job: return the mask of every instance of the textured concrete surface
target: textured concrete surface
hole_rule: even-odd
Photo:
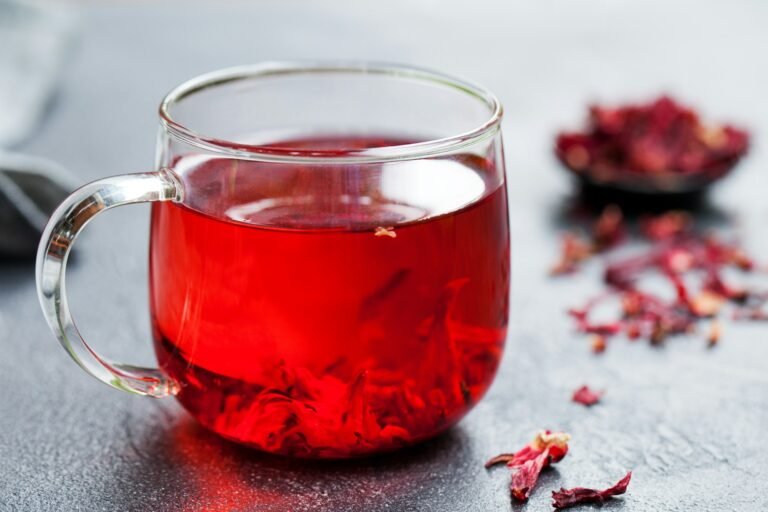
[[[705,2],[518,1],[502,2],[350,2],[271,1],[210,6],[186,4],[89,7],[84,12],[81,37],[49,116],[39,133],[20,149],[56,159],[85,181],[112,174],[149,169],[153,161],[156,104],[175,83],[209,69],[268,59],[320,57],[382,59],[427,65],[479,81],[497,92],[507,107],[505,121],[513,238],[513,322],[503,366],[489,395],[457,428],[433,442],[389,457],[334,464],[295,462],[263,456],[221,441],[197,427],[172,400],[157,401],[126,395],[99,384],[74,366],[46,329],[35,296],[31,263],[0,262],[0,510],[177,511],[230,510],[468,511],[549,510],[549,489],[614,482],[628,469],[636,471],[628,495],[602,507],[610,511],[768,510],[765,430],[768,419],[768,325],[726,325],[722,346],[707,351],[701,338],[677,339],[661,349],[617,340],[602,357],[594,357],[563,312],[598,289],[598,265],[573,278],[555,282],[546,277],[571,195],[571,183],[550,156],[551,136],[558,127],[578,120],[586,100],[642,97],[667,89],[705,107],[706,113],[739,121],[753,128],[757,142],[749,159],[713,193],[707,210],[717,226],[742,233],[750,250],[768,260],[765,135],[768,128],[768,69],[760,63],[768,43],[768,4],[759,1]],[[83,238],[68,279],[75,317],[87,338],[115,359],[151,363],[146,295],[147,207],[131,207],[103,215]],[[526,507],[510,506],[506,469],[487,471],[481,465],[488,456],[521,446],[540,427],[564,429],[574,434],[569,456],[545,475]],[[603,404],[589,410],[569,402],[570,391],[585,382],[608,391]]]

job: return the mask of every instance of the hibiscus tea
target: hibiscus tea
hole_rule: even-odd
[[[178,401],[204,426],[228,438],[270,452],[294,456],[340,458],[390,450],[434,436],[459,420],[488,389],[499,363],[507,329],[509,282],[509,241],[505,182],[493,159],[470,154],[402,162],[341,164],[336,157],[357,149],[403,143],[391,137],[326,137],[288,140],[275,146],[316,157],[309,163],[269,163],[206,155],[183,155],[171,166],[191,192],[189,202],[153,204],[150,259],[152,323],[160,368],[179,383]]]

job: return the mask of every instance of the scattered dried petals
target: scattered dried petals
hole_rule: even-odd
[[[644,219],[643,229],[653,243],[637,255],[611,261],[605,266],[604,279],[609,287],[608,291],[592,299],[582,308],[568,310],[580,332],[593,335],[592,350],[598,353],[604,351],[609,338],[623,332],[630,339],[647,338],[653,345],[661,345],[670,336],[694,332],[696,324],[701,318],[715,318],[728,301],[740,305],[733,318],[748,320],[768,320],[768,313],[762,309],[768,301],[768,295],[731,285],[723,277],[724,267],[734,267],[750,273],[755,267],[752,261],[741,248],[731,243],[727,243],[712,235],[702,236],[695,231],[688,216],[679,212],[671,212],[657,217]],[[638,287],[639,280],[650,271],[666,278],[676,292],[676,300],[670,301],[648,292],[641,292]],[[592,310],[606,298],[618,296],[621,302],[622,316],[614,321],[592,322],[589,318]],[[694,295],[690,291],[696,284],[696,279],[700,282]]]
[[[374,235],[378,237],[384,236],[392,238],[396,238],[397,236],[396,232],[395,232],[393,227],[382,227],[380,226],[375,229]]]
[[[579,388],[573,393],[572,398],[573,401],[589,407],[598,403],[601,399],[603,392],[597,392],[592,390],[588,386],[584,385]]]
[[[562,509],[585,503],[593,503],[602,504],[607,500],[614,496],[621,495],[625,493],[630,482],[632,473],[628,472],[622,479],[613,486],[603,490],[598,490],[578,487],[571,489],[566,489],[562,488],[558,491],[552,491],[553,507],[557,509]]]

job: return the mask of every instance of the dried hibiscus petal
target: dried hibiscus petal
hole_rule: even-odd
[[[542,469],[548,465],[550,460],[548,454],[544,452],[539,455],[535,458],[526,462],[522,465],[518,467],[517,471],[513,473],[510,488],[511,496],[518,501],[526,501],[536,484]]]
[[[551,274],[556,275],[574,272],[578,268],[578,264],[588,259],[595,254],[606,250],[619,244],[625,236],[625,228],[622,211],[615,205],[607,205],[592,227],[592,241],[588,240],[574,232],[567,232],[562,236],[560,261],[551,269]]]
[[[721,328],[720,324],[717,320],[713,320],[710,326],[710,329],[707,337],[708,347],[714,347],[719,342],[721,335]]]
[[[745,271],[749,271],[754,269],[754,263],[752,259],[747,256],[745,252],[741,249],[737,248],[728,248],[726,253],[727,261],[735,265]]]
[[[514,499],[521,501],[527,500],[538,479],[540,472],[551,464],[558,462],[567,454],[570,435],[563,432],[554,432],[547,430],[538,432],[532,441],[518,452],[501,454],[486,462],[485,467],[487,468],[500,463],[504,463],[514,470],[510,487],[511,494]]]
[[[606,337],[601,335],[596,335],[592,337],[591,345],[592,351],[597,354],[604,353],[607,347]]]
[[[639,322],[635,321],[626,321],[626,334],[629,339],[633,341],[639,339],[642,335],[642,331]]]
[[[598,218],[593,228],[593,238],[596,250],[601,251],[619,244],[625,235],[622,210],[615,205],[608,205]]]
[[[743,249],[735,245],[725,243],[719,240],[715,236],[711,235],[704,238],[703,243],[707,253],[709,260],[723,264],[733,265],[745,271],[749,271],[753,270],[755,266],[753,260],[745,253]]]
[[[644,218],[640,220],[640,229],[644,236],[655,241],[661,241],[670,239],[686,233],[690,228],[692,224],[692,219],[688,213],[680,211],[670,211],[657,216]]]
[[[725,297],[724,296],[706,289],[689,302],[689,306],[693,314],[699,317],[714,317],[720,310],[725,301]]]
[[[644,253],[637,256],[623,260],[613,262],[607,265],[604,272],[604,281],[609,285],[619,290],[633,290],[636,281],[640,273],[647,269],[659,260],[657,253]]]
[[[558,491],[552,491],[553,507],[557,509],[562,509],[585,503],[594,503],[601,504],[612,497],[625,493],[630,482],[632,473],[628,472],[623,478],[613,486],[603,490],[598,490],[578,487],[570,489],[566,489],[562,488]]]
[[[557,462],[565,456],[568,450],[568,442],[570,439],[570,435],[563,432],[553,432],[549,430],[540,430],[536,435],[532,441],[518,452],[501,454],[489,460],[484,464],[486,468],[504,462],[510,467],[517,467],[530,460],[534,459],[546,450],[553,459],[553,462]]]
[[[562,236],[560,261],[551,269],[551,274],[556,275],[574,272],[577,268],[579,263],[589,258],[593,253],[593,248],[591,244],[575,233],[567,232]]]
[[[587,386],[583,385],[574,392],[572,396],[573,401],[589,407],[598,403],[601,399],[603,392],[597,392],[591,389]]]
[[[713,268],[708,268],[708,274],[703,285],[705,290],[721,296],[726,299],[738,302],[742,302],[748,299],[749,294],[747,290],[734,288],[724,282],[717,271]]]
[[[603,336],[611,336],[619,333],[622,329],[621,322],[614,322],[598,324],[591,324],[586,322],[582,322],[578,325],[580,330],[585,333]]]
[[[599,323],[593,323],[588,320],[588,309],[571,309],[567,312],[576,320],[578,330],[584,333],[605,336],[611,336],[617,334],[621,331],[622,327],[619,322]]]
[[[666,315],[661,315],[653,319],[650,339],[651,345],[659,345],[663,343],[669,335],[689,333],[694,330],[693,319],[680,315],[671,310],[670,314]]]

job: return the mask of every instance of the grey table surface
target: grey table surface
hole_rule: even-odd
[[[709,116],[739,121],[753,129],[755,144],[749,159],[711,195],[707,209],[723,229],[739,231],[750,250],[768,260],[768,181],[763,140],[768,129],[768,69],[762,60],[768,44],[768,4],[760,1],[522,1],[306,2],[277,0],[245,3],[191,4],[184,2],[83,7],[80,36],[49,114],[36,135],[17,149],[51,158],[71,169],[83,182],[112,174],[150,169],[153,161],[157,103],[175,83],[210,69],[265,60],[299,58],[377,59],[425,65],[477,80],[498,93],[506,107],[505,130],[513,241],[512,323],[503,365],[489,394],[457,427],[432,442],[391,456],[343,463],[307,463],[267,457],[224,442],[196,426],[173,400],[153,400],[124,394],[97,383],[74,366],[46,328],[36,300],[31,262],[0,262],[0,510],[196,510],[433,510],[437,511],[550,510],[549,490],[563,486],[605,484],[634,469],[630,493],[603,506],[607,511],[767,510],[768,326],[751,324],[727,325],[723,343],[712,351],[697,337],[675,339],[662,349],[617,340],[603,356],[595,357],[563,312],[599,289],[599,264],[572,278],[554,281],[547,277],[574,186],[551,157],[552,136],[559,127],[579,121],[587,100],[641,98],[667,90],[704,107]],[[146,275],[148,208],[138,206],[107,213],[90,226],[68,275],[74,314],[86,337],[114,359],[151,364]],[[541,427],[569,430],[573,437],[571,452],[554,470],[547,471],[526,507],[510,505],[507,470],[483,470],[482,461],[500,451],[519,448]],[[584,382],[608,390],[603,404],[588,410],[569,401],[570,391]]]

